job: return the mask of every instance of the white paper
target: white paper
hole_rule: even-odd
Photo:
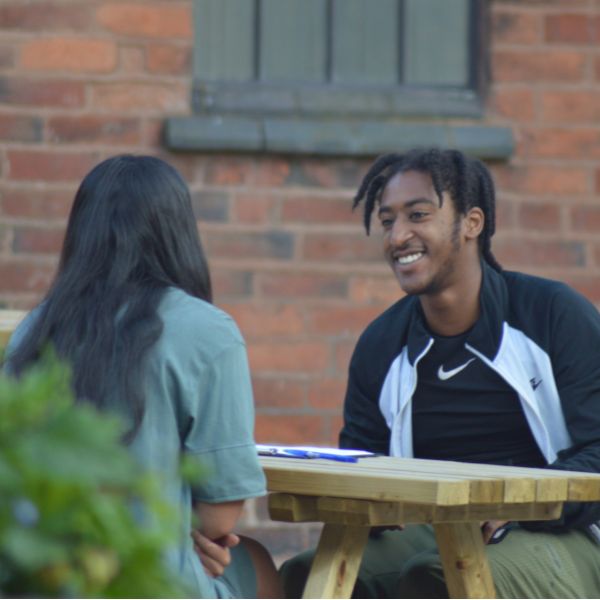
[[[284,456],[289,455],[285,450],[295,450],[307,452],[311,452],[317,454],[325,454],[343,457],[363,457],[374,456],[374,454],[368,451],[349,449],[342,449],[330,447],[309,446],[283,445],[275,445],[257,444],[256,447],[259,454],[263,455]]]

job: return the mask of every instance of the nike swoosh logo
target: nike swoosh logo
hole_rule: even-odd
[[[440,366],[437,374],[439,379],[443,381],[451,378],[466,368],[471,362],[475,360],[475,358],[472,358],[466,362],[466,363],[448,371],[444,371],[443,365]]]

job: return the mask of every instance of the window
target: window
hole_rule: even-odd
[[[370,154],[401,149],[399,142],[407,147],[417,145],[489,146],[487,154],[504,153],[513,145],[509,132],[502,128],[448,125],[450,117],[478,119],[483,115],[482,93],[485,85],[484,0],[195,0],[196,41],[194,59],[193,118],[169,120],[167,137],[175,148],[262,150],[278,152],[305,152],[327,154]]]

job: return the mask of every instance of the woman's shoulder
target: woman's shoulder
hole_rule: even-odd
[[[192,296],[177,288],[169,288],[162,300],[159,307],[159,315],[163,323],[163,337],[173,337],[176,342],[184,345],[187,339],[195,345],[200,341],[210,342],[212,348],[217,351],[230,345],[243,344],[244,340],[234,320],[223,310],[201,299]]]

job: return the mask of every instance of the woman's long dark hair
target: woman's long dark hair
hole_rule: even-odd
[[[174,168],[156,157],[123,155],[107,159],[95,167],[83,180],[76,194],[69,218],[57,275],[41,306],[39,316],[24,339],[9,358],[10,368],[17,375],[39,358],[40,351],[50,342],[59,357],[68,361],[72,368],[74,392],[78,401],[89,401],[102,410],[109,398],[116,399],[132,417],[132,427],[125,439],[130,440],[138,429],[144,413],[141,377],[145,354],[161,335],[163,325],[157,313],[158,305],[168,286],[177,287],[191,295],[210,302],[212,294],[208,267],[201,245],[186,183]]]

